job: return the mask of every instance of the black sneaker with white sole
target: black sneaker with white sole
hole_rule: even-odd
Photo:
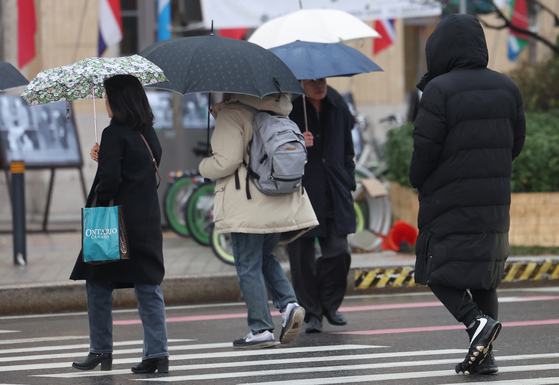
[[[287,344],[291,342],[297,338],[300,333],[303,323],[305,315],[305,309],[297,303],[289,303],[286,308],[282,313],[282,328],[280,336],[280,344]]]
[[[477,368],[475,368],[483,362],[487,355],[491,347],[492,342],[496,339],[502,327],[501,323],[492,319],[491,317],[483,315],[477,317],[473,325],[467,329],[468,334],[470,337],[470,346],[467,354],[463,362],[456,365],[455,370],[457,374],[472,374],[477,372]]]

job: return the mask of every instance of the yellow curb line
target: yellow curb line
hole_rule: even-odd
[[[392,287],[411,287],[420,285],[415,283],[414,278],[414,269],[410,267],[375,268],[371,270],[355,270],[355,288],[362,289]],[[550,260],[549,259],[536,262],[522,262],[506,263],[505,268],[503,282],[531,281],[552,280],[559,279],[559,260]]]

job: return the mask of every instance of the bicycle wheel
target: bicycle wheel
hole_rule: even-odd
[[[354,202],[354,208],[356,216],[356,232],[362,231],[366,228],[365,225],[366,214],[363,212],[364,207],[366,210],[366,205],[361,206],[358,202]]]
[[[231,237],[231,233],[217,234],[214,230],[214,226],[212,226],[211,235],[211,246],[214,253],[220,260],[228,264],[234,265],[234,259],[232,247]]]
[[[169,185],[165,195],[164,207],[165,207],[164,213],[167,223],[174,232],[183,237],[188,237],[189,233],[186,224],[184,213],[187,201],[195,188],[195,184],[191,178],[186,176],[178,179],[173,183]]]
[[[185,220],[188,231],[191,237],[198,243],[204,246],[211,246],[211,230],[213,226],[214,185],[212,182],[205,182],[196,186],[196,187],[187,201],[185,211]]]

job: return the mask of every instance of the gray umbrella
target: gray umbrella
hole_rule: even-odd
[[[6,62],[0,61],[0,91],[27,85],[29,83],[25,77],[12,65]]]
[[[183,94],[201,92],[207,93],[214,92],[222,92],[244,94],[262,97],[272,93],[283,92],[305,94],[303,89],[289,68],[273,53],[255,44],[245,41],[210,35],[204,36],[177,38],[167,40],[156,43],[144,50],[140,54],[161,68],[170,81],[157,84],[156,88],[168,89]]]

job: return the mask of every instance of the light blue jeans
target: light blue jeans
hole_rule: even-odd
[[[144,330],[144,342],[142,360],[165,356],[169,356],[167,344],[167,336],[165,306],[162,292],[159,285],[135,284],[135,292],[138,303],[138,309]],[[100,282],[86,281],[89,326],[90,332],[90,352],[98,354],[105,353],[113,353],[113,323],[112,314],[113,300],[112,293],[116,286],[116,282]]]
[[[280,234],[260,234],[232,233],[231,235],[234,259],[240,286],[248,311],[247,321],[252,333],[255,334],[265,330],[273,331],[274,327],[268,303],[267,289],[275,307],[281,311],[285,309],[288,303],[296,301],[295,293],[281,266],[276,259],[273,253],[280,239]]]

